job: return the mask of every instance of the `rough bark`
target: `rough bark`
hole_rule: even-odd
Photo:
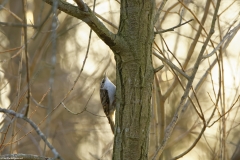
[[[116,107],[117,107],[115,127],[115,134],[113,155],[113,159],[147,159],[148,157],[149,134],[150,128],[151,106],[152,84],[153,80],[152,53],[152,43],[154,38],[153,31],[153,19],[154,1],[152,0],[139,1],[127,0],[123,0],[121,3],[121,11],[120,24],[118,34],[124,40],[127,45],[124,49],[121,48],[119,53],[113,48],[115,52],[117,79],[117,102]]]

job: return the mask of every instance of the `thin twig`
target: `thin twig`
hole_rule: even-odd
[[[45,108],[46,110],[47,107],[43,105],[42,105],[36,101],[33,97],[34,96],[31,96],[31,100],[35,103],[35,105],[41,108]]]
[[[181,157],[182,157],[192,150],[196,145],[202,136],[204,132],[205,131],[208,124],[212,118],[212,117],[211,115],[207,124],[205,121],[204,115],[201,109],[201,112],[202,116],[197,112],[199,111],[195,111],[200,115],[198,116],[202,119],[203,123],[203,127],[200,133],[191,146],[185,151],[179,155],[173,158],[173,160],[178,159]],[[196,90],[200,87],[201,83],[202,82],[204,78],[202,78],[199,82],[195,88]],[[212,62],[214,63],[210,66],[209,70],[211,70],[211,69],[214,65],[216,63]],[[220,92],[221,88],[220,87],[217,101],[218,102],[220,94]],[[189,102],[187,102],[183,108],[182,111],[184,110],[186,106]],[[215,112],[215,108],[212,113],[212,116]],[[207,72],[203,75],[207,75],[208,71],[205,71]],[[196,98],[196,95],[194,91],[193,93],[195,96]],[[192,103],[193,103],[191,99],[190,98],[189,96],[189,101],[190,99]],[[200,109],[202,108],[199,105]],[[193,108],[196,109],[196,107]],[[191,96],[192,98],[192,95]]]
[[[22,46],[20,47],[18,47],[10,49],[4,51],[0,51],[0,54],[5,53],[11,52],[22,48]]]
[[[56,158],[45,157],[37,155],[27,154],[18,153],[16,154],[8,154],[0,155],[0,159],[12,159],[16,160],[20,159],[27,160],[56,160]]]
[[[108,24],[116,29],[118,29],[118,27],[114,24],[103,17],[99,14],[95,12],[95,15],[101,19]]]
[[[87,110],[85,111],[95,116],[103,118],[106,118],[106,116],[99,115],[91,112]]]
[[[172,10],[179,5],[179,2],[177,2],[175,3],[165,11],[163,10],[161,10],[165,13],[162,18],[160,22],[159,26],[163,26],[162,25],[167,16],[170,12]]]
[[[52,15],[51,26],[50,26],[52,31],[50,35],[51,37],[52,46],[51,47],[50,63],[51,65],[49,78],[48,82],[50,89],[47,99],[47,109],[46,111],[48,116],[49,112],[50,114],[53,107],[53,87],[55,83],[55,75],[56,71],[55,66],[56,66],[56,62],[57,56],[56,58],[57,50],[57,29],[56,31],[58,24],[58,17],[57,13],[58,1],[56,0],[53,1],[52,10]],[[46,121],[46,130],[45,132],[47,139],[50,133],[50,129],[51,117],[49,116]],[[46,143],[43,148],[43,153],[46,154]]]
[[[24,24],[18,23],[4,22],[0,22],[0,25],[4,26],[13,27],[31,27],[35,29],[39,27],[36,25],[29,24],[25,23]]]
[[[153,93],[155,101],[153,102],[156,102],[156,105],[153,105],[154,109],[154,111],[153,113],[155,117],[155,119],[154,117],[156,125],[155,129],[157,133],[156,134],[156,149],[157,149],[160,143],[164,136],[164,132],[166,128],[166,112],[165,103],[166,97],[163,96],[160,86],[160,82],[158,77],[155,73],[154,78],[155,76],[154,80],[155,80],[154,82],[156,90],[154,94]],[[158,119],[160,116],[160,120]]]
[[[10,143],[6,143],[2,145],[5,146],[9,145],[13,143],[19,142],[21,140],[33,131],[35,129],[33,129],[27,133],[23,136],[19,138],[18,139],[13,141],[11,139],[11,142]],[[27,123],[26,121],[26,124],[19,129],[14,135],[12,138],[12,139],[15,138],[20,131],[22,131],[23,127],[24,129]],[[50,87],[45,94],[44,94],[39,102],[40,105],[42,102],[43,101],[50,90]],[[29,114],[29,120],[31,118],[32,114],[36,112],[37,109],[36,109]],[[1,149],[1,145],[0,147]]]
[[[161,145],[160,146],[156,151],[153,157],[153,159],[157,159],[156,158],[159,153],[161,155],[167,143],[178,120],[181,116],[181,113],[183,112],[180,112],[185,103],[189,93],[190,92],[193,81],[198,70],[198,68],[200,64],[207,45],[210,40],[210,39],[214,32],[215,24],[217,16],[217,15],[220,5],[221,0],[218,0],[217,3],[212,20],[211,27],[208,35],[204,43],[198,56],[197,60],[194,65],[192,73],[188,80],[188,82],[184,93],[178,106],[174,116],[171,122],[166,129],[164,138]]]
[[[194,148],[201,138],[203,134],[206,129],[206,128],[205,124],[201,131],[197,138],[196,138],[194,142],[187,150],[183,152],[179,155],[173,158],[172,159],[172,160],[176,160],[182,157],[192,150]]]
[[[55,157],[55,158],[59,158],[59,159],[63,160],[63,159],[59,154],[55,148],[50,144],[44,134],[33,121],[28,118],[23,115],[25,114],[18,113],[12,110],[11,110],[0,108],[0,112],[1,112],[12,115],[13,116],[17,118],[18,118],[22,119],[32,126],[32,127],[45,143],[51,150],[53,153]]]
[[[58,3],[58,9],[72,16],[82,20],[87,24],[88,24],[91,29],[109,46],[111,47],[114,46],[120,43],[117,43],[115,42],[120,40],[119,37],[114,34],[109,30],[107,28],[96,16],[86,4],[84,4],[88,9],[88,11],[87,12],[79,9],[79,7],[73,5],[65,1],[61,0],[59,0]],[[42,0],[51,5],[53,5],[54,0]],[[122,45],[124,44],[122,43],[120,44]],[[125,47],[125,44],[124,45]]]
[[[198,19],[194,13],[185,5],[184,4],[184,3],[179,0],[177,1],[182,4],[184,8],[186,8],[194,17],[197,22],[198,22],[199,26],[197,32],[193,41],[191,44],[190,48],[189,49],[184,63],[183,66],[184,69],[188,67],[187,66],[193,54],[196,47],[198,41],[202,31],[203,29],[207,36],[207,33],[203,25],[205,24],[207,17],[209,14],[210,2],[212,1],[206,1],[206,6],[205,4],[204,10],[205,10],[201,20],[201,23]]]
[[[176,54],[173,54],[171,50],[169,48],[166,41],[165,40],[161,34],[160,36],[162,39],[164,43],[167,48],[167,49],[173,57],[177,62],[183,71],[184,71],[184,67],[183,69],[182,65],[178,59],[175,55]],[[158,46],[158,48],[159,48],[159,47]]]
[[[72,111],[67,107],[66,106],[63,102],[61,103],[64,108],[69,112],[72,114],[77,115],[78,115],[84,112],[85,111],[92,114],[97,116],[100,117],[107,117],[105,116],[97,115],[93,113],[92,113],[89,111],[87,111],[88,104],[95,90],[96,89],[94,89],[87,102],[84,108],[81,112],[78,112],[76,113]]]
[[[221,116],[210,125],[207,126],[210,128],[212,126],[224,116],[229,113],[238,101],[240,97],[239,95],[236,100],[232,105],[224,114],[220,115]]]
[[[221,114],[216,103],[215,103],[208,92],[207,92],[211,102],[215,105],[214,106],[218,112],[219,117]]]
[[[197,95],[194,89],[193,88],[192,86],[191,88],[192,90],[194,95],[199,107],[200,113],[201,111],[201,116],[200,117],[203,121],[204,125],[206,125],[204,114],[202,110],[202,108],[199,101],[197,97]],[[189,96],[189,98],[190,98],[190,97]]]
[[[238,25],[231,30],[225,35],[221,41],[217,46],[216,48],[215,46],[215,48],[212,52],[208,54],[203,56],[203,59],[211,57],[214,53],[220,49],[220,48],[224,43],[224,42],[228,41],[231,36],[232,38],[232,35],[238,31],[240,27],[240,22]],[[226,49],[224,48],[228,46],[224,45],[223,49]]]
[[[187,79],[189,79],[189,76],[184,72],[180,69],[167,59],[166,59],[162,57],[154,51],[153,50],[153,55],[154,55],[161,60],[167,64],[173,69],[175,70]]]
[[[173,27],[168,29],[155,32],[154,33],[154,34],[158,34],[171,31],[175,31],[173,30],[175,29],[182,26],[183,25],[188,23],[194,20],[192,19],[190,20],[189,20],[181,24],[181,23]]]
[[[40,126],[42,123],[42,122],[46,120],[46,118],[47,118],[64,102],[74,89],[78,81],[79,80],[84,68],[88,55],[89,47],[90,46],[91,34],[89,34],[89,40],[87,49],[84,60],[83,59],[83,64],[79,72],[79,73],[74,82],[73,85],[62,99],[47,115],[40,121],[38,125]],[[61,3],[63,3],[62,0]],[[60,5],[62,4],[57,4]]]
[[[154,71],[155,73],[161,70],[162,68],[163,70],[164,65],[162,65],[154,69]]]
[[[1,8],[10,13],[13,17],[17,19],[18,21],[23,22],[23,20],[21,18],[11,11],[10,10],[10,9],[5,8],[3,4],[1,4]]]
[[[29,65],[28,50],[27,35],[27,27],[23,27],[24,33],[24,41],[25,49],[24,53],[25,52],[26,68],[26,72],[27,74],[26,73],[27,88],[28,86],[27,91],[27,106],[25,114],[26,118],[27,117],[30,105],[30,95],[31,91],[30,86],[30,80]],[[26,18],[27,8],[26,9],[27,5],[26,0],[22,0],[23,8],[23,23],[26,24],[27,22]]]
[[[226,111],[226,105],[225,82],[225,78],[223,57],[222,47],[220,47],[219,52],[220,66],[222,67],[220,68],[222,75],[221,73],[222,78],[221,85],[222,85],[222,89],[221,93],[222,93],[221,103],[222,115],[224,116],[220,116],[221,118],[221,120],[219,124],[220,130],[221,141],[220,142],[220,154],[221,158],[219,159],[227,159],[226,152],[227,152],[226,145],[226,119],[225,115]],[[220,40],[223,40],[220,26],[220,22],[218,18],[218,21],[219,33],[220,37],[219,35]]]
[[[167,1],[168,0],[163,0],[163,1],[158,9],[156,14],[154,18],[154,23],[152,24],[155,24],[158,20],[162,10],[163,10],[164,7]]]

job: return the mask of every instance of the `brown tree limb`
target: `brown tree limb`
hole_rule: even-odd
[[[85,3],[79,1],[82,1],[80,0],[76,1],[79,6],[75,6],[69,3],[62,0],[59,0],[58,3],[58,9],[72,16],[82,20],[83,21],[87,24],[89,25],[89,26],[99,37],[101,39],[111,48],[115,46],[116,44],[117,36],[107,29],[105,25],[98,19],[92,11]],[[45,2],[51,5],[53,5],[53,1],[55,0],[42,0]]]
[[[154,57],[155,56],[164,62],[179,73],[187,79],[189,79],[189,77],[185,72],[180,69],[170,61],[169,60],[162,57],[154,51],[153,52]]]
[[[166,32],[173,31],[174,31],[174,29],[181,27],[181,26],[186,24],[194,20],[192,19],[189,20],[183,23],[180,22],[179,24],[175,26],[165,30],[161,30],[153,33],[157,34],[164,33]]]
[[[27,27],[25,27],[27,26],[23,27],[24,40],[25,50],[24,49],[26,68],[26,79],[28,88],[27,91],[27,98],[26,96],[27,102],[27,106],[25,114],[26,118],[27,117],[30,105],[30,95],[31,91],[30,84],[30,80],[29,65],[28,50],[27,35]],[[22,0],[23,6],[23,16],[24,14],[23,20],[24,24],[27,24],[26,14],[27,10],[26,5],[27,7],[27,2],[24,0]]]
[[[161,70],[164,66],[165,65],[162,65],[154,69],[154,71],[155,73]]]
[[[154,25],[158,20],[160,15],[167,1],[168,0],[163,0],[156,13],[154,20]]]
[[[63,159],[59,154],[55,148],[51,145],[43,133],[34,122],[30,119],[24,116],[24,114],[18,113],[12,110],[4,109],[5,108],[0,108],[0,112],[1,112],[12,115],[13,116],[17,118],[18,118],[22,119],[31,125],[32,127],[41,138],[51,150],[53,153],[55,157],[55,158],[59,158],[59,159],[63,160]]]
[[[38,25],[27,24],[19,23],[4,22],[3,22],[0,22],[0,25],[4,26],[13,27],[33,27],[34,29],[38,28]]]
[[[88,12],[88,8],[86,4],[81,0],[74,0],[77,4],[80,10],[85,11],[83,12]]]
[[[44,159],[50,160],[54,160],[54,158],[44,157],[36,155],[28,154],[23,154],[20,153],[16,154],[10,154],[2,155],[1,154],[0,159],[17,159],[32,160],[46,160]]]

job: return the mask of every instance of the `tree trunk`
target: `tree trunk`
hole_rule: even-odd
[[[153,0],[121,0],[121,11],[120,24],[118,34],[124,47],[120,47],[120,49],[112,48],[115,53],[117,78],[117,91],[116,95],[117,101],[116,106],[115,137],[114,142],[113,159],[148,159],[149,132],[150,130],[151,104],[152,86],[154,73],[152,63],[152,43],[154,39],[154,30],[153,25],[155,1]]]
[[[82,20],[87,23],[96,34],[111,48],[115,55],[116,65],[116,78],[117,82],[115,127],[115,131],[113,155],[113,159],[119,160],[148,159],[149,132],[150,130],[151,106],[152,85],[154,72],[152,64],[152,45],[154,38],[154,27],[153,23],[154,19],[155,0],[121,0],[121,8],[119,29],[117,35],[114,34],[107,29],[98,19],[88,6],[80,0],[77,0],[78,8],[64,1],[58,1],[58,8],[66,13]],[[52,5],[54,0],[43,0]]]

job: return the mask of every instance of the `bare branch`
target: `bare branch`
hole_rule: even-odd
[[[229,113],[238,101],[240,97],[239,95],[236,100],[228,110],[228,112],[227,110],[224,114],[220,115],[221,116],[210,125],[208,127],[210,128],[212,126],[224,116]],[[214,103],[214,105],[215,105],[215,104]]]
[[[29,159],[34,160],[41,160],[45,159],[50,160],[54,160],[55,158],[44,157],[36,155],[27,154],[23,154],[20,153],[16,154],[10,154],[2,155],[1,154],[0,159],[18,159],[31,160]]]
[[[24,51],[26,63],[26,74],[27,72],[26,76],[27,86],[28,87],[27,92],[27,106],[25,114],[26,118],[27,117],[30,105],[30,94],[31,90],[30,85],[30,80],[29,65],[28,50],[27,35],[27,27],[24,27],[23,29],[24,37],[24,41],[25,49]],[[23,6],[23,23],[27,24],[25,23],[27,23],[26,16],[27,9],[26,6],[27,6],[26,2],[27,4],[26,0],[22,0]]]
[[[240,22],[238,25],[231,30],[224,36],[222,40],[212,52],[208,54],[203,56],[203,59],[211,57],[215,52],[219,50],[221,46],[225,43],[226,44],[228,44],[228,41],[231,40],[233,35],[235,35],[238,31],[240,28]],[[224,49],[229,45],[224,45],[223,49]],[[231,36],[231,39],[230,38]]]
[[[154,71],[155,73],[161,70],[164,66],[165,65],[162,65],[154,69]]]
[[[81,0],[74,0],[77,4],[80,10],[85,11],[83,12],[88,12],[88,8],[86,4]]]
[[[164,58],[159,55],[154,51],[153,50],[153,55],[154,55],[161,60],[171,67],[171,68],[175,70],[187,79],[189,79],[189,76],[184,72],[176,66],[171,62],[168,60]]]
[[[189,20],[181,24],[181,22],[177,25],[173,27],[168,29],[155,32],[153,33],[157,34],[166,32],[170,31],[174,31],[174,29],[179,27],[192,21],[194,20],[192,19],[190,20]]]
[[[82,20],[83,21],[88,24],[91,29],[110,47],[114,47],[116,44],[115,40],[116,40],[117,37],[113,33],[109,31],[106,27],[95,15],[87,5],[79,0],[78,1],[80,4],[80,8],[78,5],[78,7],[71,4],[62,0],[59,0],[58,3],[58,9],[72,16]],[[52,5],[54,0],[42,0],[51,5]],[[87,12],[84,8],[87,7]],[[84,10],[79,9],[83,7],[83,9]],[[82,5],[84,4],[84,6]]]
[[[8,114],[9,114],[16,117],[16,118],[20,118],[22,119],[31,125],[36,132],[46,144],[51,150],[53,153],[55,157],[55,158],[59,158],[59,159],[63,160],[63,159],[59,154],[55,148],[49,143],[47,139],[43,133],[33,121],[28,118],[23,115],[25,114],[18,113],[12,110],[11,110],[0,108],[0,112],[2,112]]]
[[[196,16],[192,11],[193,10],[191,10],[179,0],[177,1],[182,4],[182,6],[186,9],[193,15],[195,20],[198,22],[199,26],[197,30],[197,32],[193,41],[191,44],[191,45],[186,56],[185,63],[184,61],[183,67],[184,69],[187,68],[189,62],[193,54],[195,49],[200,36],[202,31],[203,30],[206,34],[207,36],[207,33],[203,25],[205,24],[207,17],[209,13],[209,10],[211,1],[207,1],[205,6],[204,9],[205,7],[204,11],[205,10],[201,20],[201,23]]]
[[[3,9],[8,12],[11,14],[9,15],[11,15],[16,19],[21,22],[23,22],[23,20],[17,15],[11,11],[11,10],[4,7],[3,3],[1,3],[0,11],[2,9]]]
[[[158,148],[156,152],[153,157],[153,159],[156,159],[157,155],[162,153],[171,135],[174,128],[178,121],[178,120],[181,116],[181,110],[185,103],[188,97],[188,95],[191,89],[193,81],[197,72],[198,68],[200,64],[204,53],[207,45],[210,40],[210,39],[214,32],[215,24],[217,18],[217,14],[219,9],[221,0],[218,0],[217,3],[212,20],[211,27],[208,35],[204,43],[198,56],[197,60],[194,65],[192,74],[191,75],[187,84],[186,89],[182,97],[178,107],[172,120],[166,129],[164,138],[161,144]]]
[[[179,155],[173,158],[172,159],[172,160],[176,160],[182,157],[192,150],[194,148],[201,138],[203,134],[206,129],[206,125],[204,125],[200,133],[191,146],[185,151]]]
[[[158,9],[154,19],[154,25],[156,23],[159,18],[160,15],[162,10],[164,7],[167,1],[168,0],[163,0],[163,1]]]
[[[118,27],[114,24],[103,17],[97,13],[95,11],[95,15],[101,19],[101,20],[105,22],[111,26],[116,29],[118,29]]]
[[[36,25],[28,24],[16,23],[12,23],[0,22],[0,25],[4,26],[17,27],[29,27],[38,28],[38,26]]]
[[[107,116],[103,116],[92,113],[91,112],[87,110],[88,104],[95,90],[95,88],[92,93],[87,101],[87,102],[84,108],[81,112],[78,112],[76,113],[72,111],[68,108],[66,106],[63,102],[61,102],[62,106],[69,112],[72,114],[77,115],[78,115],[84,112],[85,111],[93,115],[100,117],[105,117]]]

